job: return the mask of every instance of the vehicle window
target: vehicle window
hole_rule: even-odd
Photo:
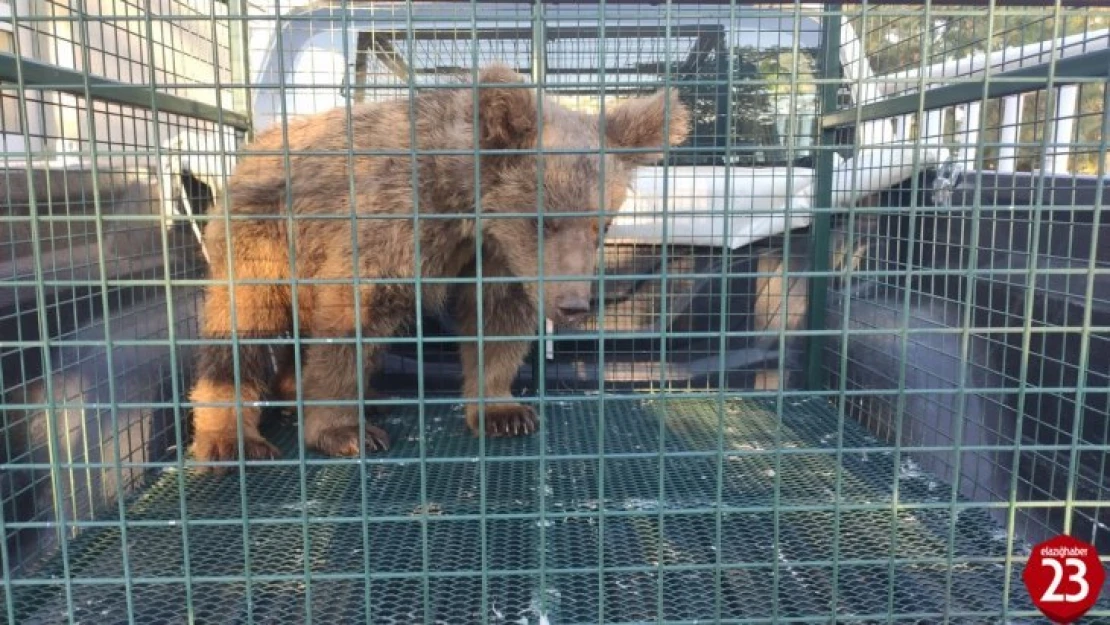
[[[692,134],[685,145],[698,149],[672,154],[672,164],[724,164],[728,145],[732,163],[758,165],[784,164],[810,156],[817,111],[814,50],[802,50],[797,53],[779,37],[769,37],[766,31],[751,37],[730,37],[721,23],[688,25],[606,25],[603,36],[598,26],[548,26],[540,60],[536,63],[533,30],[528,26],[495,28],[357,32],[350,93],[357,102],[406,96],[410,78],[418,85],[447,80],[451,76],[470,71],[475,54],[480,65],[495,60],[508,63],[525,75],[532,75],[534,66],[542,67],[544,86],[568,107],[596,113],[602,107],[600,93],[605,92],[605,107],[657,89],[667,75],[694,113]],[[796,67],[798,89],[790,90]],[[730,64],[734,77],[728,81]]]
[[[784,164],[811,156],[818,108],[817,89],[815,82],[815,56],[813,51],[800,50],[797,54],[791,49],[771,48],[737,47],[732,52],[734,67],[732,99],[733,146],[752,148],[734,151],[734,158],[742,163],[764,165]]]
[[[291,65],[286,68],[286,72],[284,96],[287,115],[294,116],[306,115],[343,105],[344,91],[338,83],[347,73],[344,64],[344,30],[335,28],[328,28],[312,34],[303,46],[299,47]]]
[[[24,131],[24,116],[19,103],[16,91],[9,89],[0,90],[0,149],[7,151],[5,147],[7,142],[1,135],[5,134],[17,136]],[[11,13],[10,3],[0,0],[0,52],[15,54],[15,36]]]

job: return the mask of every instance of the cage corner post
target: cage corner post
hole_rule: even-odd
[[[808,335],[806,341],[805,387],[808,391],[820,391],[824,385],[822,358],[824,343],[821,333],[826,329],[828,276],[831,265],[831,249],[829,244],[833,195],[834,156],[833,147],[836,143],[836,127],[827,122],[826,115],[836,110],[840,67],[839,54],[842,16],[840,4],[825,4],[822,19],[821,54],[822,64],[820,92],[820,135],[816,161],[813,208],[814,214],[810,234],[810,273],[806,317]]]
[[[251,69],[250,44],[250,9],[249,0],[229,0],[228,5],[229,17],[237,22],[229,31],[229,46],[231,58],[231,79],[234,86],[232,104],[233,110],[245,117],[245,126],[244,139],[248,141],[253,139],[254,131],[253,104],[253,96],[250,85],[254,78]]]
[[[537,334],[526,359],[530,372],[530,384],[525,394],[542,400],[546,395],[546,362],[549,350],[553,349],[554,343],[549,335],[555,331],[541,314],[538,320]],[[547,49],[546,14],[543,0],[533,0],[530,17],[532,25],[532,32],[530,70],[532,83],[541,89],[545,86],[547,63],[546,53]]]

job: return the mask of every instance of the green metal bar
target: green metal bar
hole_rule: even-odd
[[[979,245],[972,245],[962,279],[966,298],[961,312],[960,355],[959,362],[964,363],[959,371],[956,385],[958,392],[957,421],[963,423],[967,416],[967,403],[965,399],[969,391],[968,382],[970,378],[974,316],[977,296],[974,288],[980,249]],[[948,532],[946,555],[949,561],[945,582],[945,600],[950,603],[955,578],[953,568],[957,558],[956,550],[957,524],[952,522]],[[983,223],[981,198],[982,180],[977,176],[974,185],[976,199],[973,205],[969,240],[978,241]],[[953,474],[958,477],[952,481],[949,499],[951,519],[956,520],[958,513],[962,462],[965,454],[957,452],[955,456]],[[987,93],[992,83],[988,75],[981,83],[981,103],[977,127],[981,129],[987,126]],[[964,427],[956,428],[953,445],[958,450],[967,450],[964,440]],[[985,156],[982,148],[976,150],[975,171],[982,171]],[[996,24],[993,19],[987,19],[986,41],[992,41]],[[992,18],[995,8],[993,4],[989,8]],[[969,106],[968,113],[970,125],[971,110]],[[1009,597],[1004,592],[1005,602]],[[1008,542],[1012,542],[1012,537],[1008,537]]]
[[[956,512],[982,510],[1008,510],[1010,505],[1006,501],[992,502],[963,501],[955,507]],[[924,502],[907,501],[901,504],[903,511],[950,511],[951,505],[947,501]],[[658,512],[651,510],[606,509],[605,514],[613,518],[654,518]],[[825,503],[807,504],[783,504],[780,509],[785,513],[828,512],[829,506]],[[598,511],[552,511],[548,513],[551,520],[587,519],[596,518]],[[769,512],[773,509],[768,505],[728,505],[721,507],[723,513],[734,514]],[[716,513],[717,507],[699,506],[667,510],[669,516],[696,516]],[[499,520],[536,520],[535,512],[494,512],[484,514],[485,518]],[[1057,501],[1021,502],[1018,508],[1024,510],[1064,510],[1067,504]],[[200,518],[189,521],[196,527],[226,527],[242,523],[238,518],[207,519]],[[71,521],[68,526],[75,529],[118,528],[118,520],[99,521]],[[256,519],[259,524],[268,526],[299,525],[303,521],[298,517],[264,517]],[[58,581],[39,578],[15,578],[7,582],[12,586],[57,585]],[[373,516],[374,523],[412,522],[414,516],[407,514],[378,514]],[[56,527],[49,522],[6,523],[12,529],[48,529]],[[874,503],[845,503],[840,506],[841,511],[875,512]],[[128,522],[130,526],[150,528],[165,527],[167,521],[136,519]],[[483,517],[483,512],[471,513],[459,512],[449,518],[458,521],[477,521]],[[331,522],[352,524],[360,522],[362,516],[334,515],[327,518]],[[844,448],[847,453],[876,453],[890,450],[882,447]],[[1000,563],[1006,561],[1006,555],[984,556],[969,557],[975,561]],[[1073,506],[1093,507],[1104,506],[1105,500],[1074,500]],[[715,452],[689,452],[685,454],[672,454],[675,458],[690,457],[688,453],[695,453],[697,457],[712,460]],[[949,562],[946,554],[921,558],[913,557],[913,561]],[[865,559],[872,564],[889,564],[889,556]],[[501,461],[512,462],[535,460],[539,457],[521,456]],[[75,576],[71,581],[75,584],[90,582],[88,577]],[[193,575],[194,581],[211,580],[211,575]],[[612,459],[630,459],[624,454],[606,454]],[[943,446],[930,451],[952,451],[952,446]],[[750,458],[751,454],[733,455],[729,458]],[[643,564],[643,570],[655,570],[653,564]],[[271,466],[274,463],[259,462],[258,467]],[[852,559],[839,559],[838,563],[850,563]],[[637,454],[635,458],[645,458],[651,455]],[[824,564],[830,564],[830,560],[818,560]],[[772,451],[758,455],[772,456]],[[791,564],[802,565],[803,561],[799,560]],[[548,459],[557,459],[555,455],[549,455]],[[184,576],[174,577],[183,582]],[[373,573],[377,576],[390,573]],[[329,464],[338,465],[338,460]]]
[[[570,453],[546,454],[547,460],[600,460],[608,457],[623,459],[649,459],[655,457],[655,452],[636,451],[574,454]],[[808,449],[785,449],[777,451],[743,452],[723,451],[725,458],[783,455],[837,456],[835,448],[819,452]],[[716,459],[716,451],[670,451],[671,458]],[[152,462],[132,463],[124,462],[119,465],[125,468],[175,469],[174,462]],[[16,464],[2,464],[0,468],[48,471],[51,465],[45,462],[28,462]],[[77,469],[109,469],[117,466],[112,462],[70,462],[65,466]],[[540,454],[522,454],[505,457],[490,457],[486,461],[491,463],[539,460]],[[276,467],[300,466],[300,460],[278,459],[252,461],[252,465]],[[755,396],[749,392],[738,392],[727,397],[732,401],[741,400],[767,401],[777,399],[774,395],[767,394]],[[879,446],[871,447],[843,446],[843,453],[883,452],[895,450],[895,446]],[[308,458],[303,464],[318,466],[349,464],[349,460],[334,458]],[[960,448],[966,451],[1007,451],[1010,446],[981,444],[969,444]],[[9,521],[8,526],[14,528],[45,528],[56,527],[51,522]],[[1075,444],[1074,449],[1081,452],[1104,453],[1110,452],[1110,445]],[[950,445],[914,445],[914,451],[922,453],[952,450]],[[1043,451],[1072,451],[1072,444],[1040,445],[1036,449]],[[397,464],[395,460],[379,458],[368,458],[365,463],[385,466]],[[447,464],[459,462],[459,458],[443,458],[429,457],[427,464]],[[70,521],[72,527],[101,527],[98,521]],[[1028,502],[1020,502],[1019,507],[1064,507],[1062,502],[1045,502],[1046,506],[1036,506]],[[1009,504],[1004,502],[993,505],[988,502],[977,502],[972,505],[1007,509]],[[716,392],[691,397],[691,401],[698,400],[717,400]],[[643,400],[642,394],[622,400]],[[944,503],[932,507],[947,508],[949,504]],[[1082,505],[1091,505],[1091,501]]]
[[[717,506],[714,521],[715,564],[717,568],[714,575],[714,620],[721,621],[724,599],[722,591],[724,570],[723,569],[724,515],[722,511],[726,478],[725,463],[725,426],[726,402],[725,395],[722,391],[718,395],[716,406],[717,413],[715,494]],[[724,67],[728,84],[723,97],[726,115],[722,116],[717,128],[722,128],[725,141],[725,172],[732,173],[729,164],[734,147],[730,121],[733,103],[736,55],[729,50],[723,61],[717,64],[718,71]],[[718,343],[718,388],[727,389],[727,324],[721,322]],[[722,249],[721,272],[718,289],[720,293],[727,293],[731,268],[731,249],[726,246]],[[724,183],[725,209],[727,215],[733,208],[731,175],[726,175]],[[729,311],[729,298],[722,296],[718,313],[722,320],[727,319]],[[728,241],[731,234],[731,220],[724,219],[723,241]],[[730,2],[729,24],[735,24],[737,7],[735,2]],[[784,250],[784,257],[789,259],[789,247]],[[794,42],[796,54],[798,42],[796,37]],[[794,20],[794,28],[798,27],[798,20]],[[780,333],[780,341],[784,339],[784,334]],[[718,91],[718,103],[722,99]]]
[[[54,451],[60,447],[54,415],[56,411],[51,346],[51,336],[47,319],[41,313],[35,320],[41,340],[37,346],[42,358],[44,405],[35,405],[29,409],[46,411],[46,444],[49,451],[49,463],[43,463],[52,491],[51,505],[58,511],[57,522],[48,524],[58,542],[62,571],[65,581],[63,589],[67,610],[73,611],[73,589],[71,583],[71,563],[68,550],[68,541],[65,535],[66,519],[62,502]],[[47,301],[45,287],[42,281],[46,273],[42,261],[43,251],[38,243],[42,225],[39,221],[37,191],[31,167],[24,170],[28,191],[31,243],[31,252],[36,280],[33,285],[35,306],[42,308]],[[8,539],[10,524],[6,522],[7,510],[0,512],[0,566],[3,576],[5,610],[9,623],[15,623],[16,603],[9,546],[19,547]],[[17,29],[20,23],[19,4],[12,6],[11,17],[16,28],[13,43],[16,55],[21,54],[21,44]],[[31,162],[30,124],[24,122],[21,126],[26,161]],[[27,93],[21,88],[14,94],[21,110],[28,110]],[[26,83],[21,69],[18,65],[14,81],[19,87]],[[5,459],[12,459],[10,436],[5,435]],[[10,197],[10,186],[6,196]],[[8,417],[5,413],[5,426]]]
[[[354,154],[355,144],[353,134],[354,122],[353,111],[356,102],[355,91],[361,86],[354,83],[355,78],[349,69],[343,74],[350,85],[343,102],[345,121],[348,131],[346,146],[348,175],[347,180],[348,203],[351,208],[350,218],[352,253],[352,285],[354,302],[360,302],[360,289],[361,281],[359,257],[359,224],[356,218],[357,194],[354,174],[356,170]],[[362,590],[364,604],[366,608],[364,616],[367,624],[372,623],[374,618],[374,598],[371,578],[372,567],[371,558],[372,544],[370,539],[371,529],[369,522],[372,499],[369,490],[368,463],[359,461],[358,465],[359,499],[362,534],[361,538],[362,566],[366,574]],[[354,312],[355,363],[361,368],[366,361],[363,311],[361,305],[355,305]],[[366,420],[361,417],[358,421],[359,460],[366,458]],[[356,381],[356,395],[359,400],[360,412],[364,412],[367,387],[366,376],[357,376]],[[343,45],[343,68],[353,68],[354,62],[350,55],[350,45]],[[350,32],[350,12],[343,11],[341,24],[343,32]],[[422,336],[422,320],[418,314],[415,320],[417,336]],[[416,250],[419,250],[420,236],[415,235]],[[416,254],[416,270],[419,274],[419,253]],[[414,182],[413,189],[417,188],[415,167],[413,173]],[[418,351],[418,360],[422,360],[423,350]],[[304,521],[306,534],[308,529],[308,518]],[[414,196],[414,206],[418,205],[418,201]],[[311,610],[311,604],[306,604],[307,609]],[[302,469],[301,476],[307,472]]]
[[[599,304],[598,308],[599,348],[598,388],[597,404],[598,408],[597,447],[598,452],[597,471],[597,491],[599,501],[606,501],[607,462],[606,415],[610,395],[605,389],[603,369],[606,357],[605,343],[608,332],[604,306]],[[597,560],[596,583],[598,614],[601,619],[607,610],[605,552],[606,514],[597,514],[598,539],[594,556]],[[601,146],[600,155],[602,165],[601,174],[605,173],[604,165],[606,152],[611,150],[606,133],[606,100],[604,96],[607,82],[606,77],[602,71],[599,76],[599,141]],[[604,19],[598,19],[598,38],[603,41],[608,30]],[[603,273],[599,283],[598,302],[605,302],[605,281]],[[603,68],[605,61],[604,46],[598,46],[597,55],[598,66]],[[602,243],[599,264],[600,271],[605,272],[604,243]],[[603,16],[606,8],[605,0],[598,3],[599,18]],[[600,208],[607,208],[603,202]]]
[[[157,91],[152,99],[148,85],[134,85],[94,76],[5,53],[0,53],[0,81],[15,81],[22,75],[22,88],[35,89],[45,89],[93,99],[149,109],[154,105],[163,113],[172,113],[211,122],[221,122],[239,130],[250,129],[250,119],[241,113],[221,111],[218,107]]]
[[[810,268],[814,275],[809,280],[806,319],[809,330],[823,330],[826,325],[830,256],[831,215],[833,198],[833,150],[837,140],[835,129],[827,124],[822,124],[821,138],[817,147],[813,207],[814,215],[811,230],[811,255]],[[826,5],[827,14],[822,16],[822,78],[827,80],[820,85],[822,118],[836,110],[838,86],[834,80],[840,77],[839,53],[840,49],[841,22],[839,5]],[[825,379],[822,364],[823,337],[812,335],[807,339],[806,390],[818,390],[823,388]]]
[[[666,419],[660,418],[658,422],[658,456],[657,489],[656,496],[659,502],[655,530],[660,537],[656,542],[656,615],[661,618],[665,612],[664,587],[666,555],[665,551],[666,541],[664,537],[666,519],[664,515],[667,471],[667,435],[668,431]],[[669,315],[669,302],[666,296],[671,281],[670,270],[671,261],[669,246],[661,246],[660,263],[659,292],[665,296],[660,298],[659,319],[667,319]],[[661,188],[663,201],[661,211],[663,216],[661,240],[667,241],[670,228],[670,207],[668,202],[670,185],[669,176],[664,175]],[[666,341],[661,341],[659,351],[660,375],[659,388],[667,388],[663,372],[670,357],[670,350]],[[669,53],[672,43],[672,5],[668,2],[665,7],[665,49]],[[664,129],[663,136],[668,136],[671,116],[670,98],[665,101]],[[671,74],[668,70],[664,75],[664,83],[668,89],[671,85]]]
[[[842,299],[841,317],[842,327],[838,329],[839,349],[837,368],[837,395],[829,401],[836,406],[837,421],[836,446],[838,451],[835,463],[836,469],[834,488],[835,496],[831,545],[833,552],[833,567],[830,584],[832,589],[829,608],[830,618],[835,618],[840,600],[840,583],[842,560],[841,553],[844,477],[844,435],[848,397],[845,392],[847,383],[848,347],[849,334],[847,330],[850,317],[851,299],[846,297]],[[847,235],[843,244],[845,252],[852,249],[855,241],[856,210],[849,213],[846,227]],[[845,262],[842,267],[843,284],[849,287],[853,278],[854,267],[852,263]],[[869,8],[866,4],[860,7],[859,17],[860,29],[865,31],[870,17]],[[856,179],[861,173],[856,167],[853,171],[851,184],[856,185]],[[832,129],[820,128],[823,136]],[[863,93],[862,85],[858,85],[857,93]],[[821,366],[812,362],[814,368]],[[860,113],[857,107],[854,112]]]
[[[472,579],[480,576],[480,572],[471,570],[459,571],[397,572],[380,572],[372,574],[372,580]],[[492,578],[537,575],[540,569],[533,567],[513,569],[488,569]],[[947,564],[946,558],[939,556],[921,556],[895,559],[898,564],[912,565]],[[296,574],[269,573],[256,575],[259,582],[303,582],[303,576]],[[167,575],[155,577],[138,576],[134,578],[135,584],[152,585],[163,585],[180,583],[180,577]],[[360,581],[362,574],[358,572],[320,572],[313,575],[321,580],[347,580]],[[656,570],[654,566],[636,565],[615,565],[606,567],[606,571],[617,573],[650,573]],[[722,565],[724,571],[760,570],[766,567],[766,562],[735,562]],[[85,577],[72,580],[75,586],[103,585],[121,582],[121,578],[107,577],[92,578]],[[668,564],[667,571],[714,571],[716,564]],[[202,583],[242,583],[242,577],[230,575],[208,575],[196,577]],[[856,558],[846,558],[842,561],[849,566],[872,566],[886,564],[888,559]],[[594,568],[580,567],[561,567],[550,570],[553,574],[570,575],[594,572]],[[39,579],[14,579],[11,585],[22,587],[44,586],[51,585],[50,581]],[[813,559],[799,559],[790,563],[798,568],[823,566],[828,564],[827,560]],[[981,564],[1000,564],[1001,557],[977,557],[963,561]],[[810,623],[827,623],[810,615],[792,620]],[[1019,611],[1026,615],[1036,614],[1036,611]],[[872,622],[852,619],[853,623]],[[767,618],[753,622],[768,623]],[[792,621],[787,617],[780,617],[781,620]],[[998,616],[996,611],[986,613]],[[898,612],[902,617],[908,612]],[[507,621],[511,623],[519,623],[524,621]],[[977,615],[981,612],[966,611]],[[864,615],[852,615],[862,619]],[[1099,614],[1095,610],[1090,615]]]
[[[242,395],[239,391],[242,384],[239,324],[236,319],[239,313],[236,293],[237,289],[228,288],[230,331],[228,338],[231,344],[234,392],[238,452],[236,461],[229,464],[237,469],[239,490],[240,521],[243,550],[245,598],[245,610],[248,621],[253,621],[255,608],[253,593],[252,543],[245,469],[245,450]],[[227,244],[225,260],[213,258],[210,262],[227,262],[227,283],[229,287],[236,282],[235,246],[242,243],[232,236],[231,208],[229,194],[221,194],[222,210],[217,218],[221,219]],[[298,290],[296,286],[296,257],[294,253],[292,213],[292,197],[286,197],[284,216],[288,221],[287,242],[290,264],[293,336],[298,336]],[[293,349],[298,409],[298,426],[303,432],[303,405],[299,403],[303,397],[301,358],[300,349]],[[281,127],[284,146],[288,142],[286,101],[283,97],[278,103],[282,115]],[[286,174],[284,183],[289,184],[290,160],[287,149],[283,155],[283,164]],[[278,49],[282,49],[282,31],[279,27],[275,33],[274,41]],[[276,16],[281,14],[281,0],[275,0],[273,9]],[[282,70],[280,77],[283,82],[286,74]],[[279,55],[278,60],[281,66],[283,57]],[[254,131],[249,124],[245,130]],[[301,442],[298,450],[304,449]]]
[[[536,549],[539,568],[537,592],[540,614],[547,614],[550,610],[548,604],[549,566],[547,562],[548,529],[546,491],[548,487],[546,450],[549,422],[544,416],[549,415],[546,382],[546,361],[547,329],[544,300],[546,296],[544,282],[547,278],[543,256],[545,252],[544,238],[546,230],[541,219],[538,224],[538,277],[537,340],[531,344],[535,366],[532,370],[534,392],[538,400],[535,406],[540,422],[536,436],[539,440],[539,457],[537,471],[538,518],[536,522],[538,532]],[[535,2],[530,10],[533,24],[532,58],[533,81],[536,86],[537,149],[544,152],[544,99],[539,95],[546,91],[548,69],[547,46],[548,40],[546,11],[543,2]],[[541,215],[546,214],[547,204],[545,200],[545,161],[540,157],[537,161],[537,204]],[[488,517],[482,520],[483,549],[488,551]],[[488,592],[489,574],[483,558],[483,595]],[[482,615],[484,622],[488,622],[489,609],[483,596]]]
[[[228,18],[239,18],[237,22],[232,22],[229,29],[229,42],[232,65],[232,82],[243,87],[236,87],[234,108],[244,116],[246,140],[252,139],[254,127],[251,82],[253,78],[251,71],[249,11],[248,0],[225,0],[228,7]]]
[[[107,275],[108,259],[105,249],[108,238],[105,233],[103,217],[106,200],[101,194],[99,176],[101,160],[98,156],[98,135],[94,107],[90,106],[85,110],[84,121],[90,153],[90,167],[92,174],[92,196],[95,220],[94,224],[95,238],[97,242],[96,265],[100,274],[99,289],[100,308],[105,319],[111,319],[111,308]],[[115,484],[116,506],[118,514],[122,568],[124,575],[124,603],[126,607],[128,623],[134,624],[135,603],[133,582],[131,546],[128,536],[127,507],[121,478],[117,477]],[[123,434],[120,422],[116,387],[118,378],[114,375],[108,375],[105,382],[108,388],[109,412],[113,435],[112,439],[113,472],[118,476],[122,475],[122,447],[120,440]],[[103,327],[105,363],[109,371],[116,372],[111,323],[105,323]],[[86,12],[82,9],[77,11],[79,39],[83,42],[89,42],[89,21]],[[80,51],[83,67],[90,67],[91,56],[88,45],[80,45]],[[83,94],[87,102],[92,101],[88,86],[91,78],[87,73],[83,75]],[[149,71],[153,72],[153,53]],[[147,41],[148,47],[152,40],[148,37]],[[155,110],[152,115],[157,119]],[[158,134],[155,129],[156,142]]]
[[[1038,284],[1040,259],[1043,253],[1040,243],[1043,225],[1046,219],[1045,210],[1033,210],[1031,216],[1031,226],[1027,235],[1029,240],[1027,263],[1020,323],[1022,331],[1018,371],[1015,382],[1017,394],[1015,409],[1017,420],[1015,431],[1018,438],[1022,437],[1027,416],[1027,405],[1038,400],[1030,397],[1029,374],[1032,366],[1030,361],[1034,356],[1033,335],[1036,295]],[[1045,90],[1045,120],[1052,118],[1055,106],[1061,61],[1057,61],[1058,49],[1053,48],[1045,82],[1042,86]],[[1013,455],[1008,496],[1011,505],[1007,521],[1007,528],[1016,527],[1016,510],[1022,478],[1020,471],[1021,461],[1028,457],[1019,452]],[[1036,177],[1034,196],[1034,206],[1042,208],[1047,176]],[[1003,597],[1001,618],[1009,618],[1010,610],[1008,591],[1016,581],[1008,573],[1004,581],[1004,589],[1008,592]],[[1054,16],[1051,22],[1053,39],[1059,36],[1061,10],[1057,0]],[[1042,133],[1042,145],[1038,155],[1043,159],[1047,153],[1047,145],[1052,132],[1047,124]],[[1014,541],[1008,541],[1006,547],[1007,562],[1006,571],[1012,570],[1010,564],[1016,555]],[[1071,534],[1071,515],[1067,514],[1060,529],[1063,534]],[[1104,62],[1098,75],[1105,78],[1108,65]],[[1074,465],[1070,465],[1070,473],[1075,473]],[[1081,406],[1077,405],[1077,414],[1081,413]],[[1028,416],[1037,420],[1036,413]],[[1079,362],[1080,369],[1085,363]]]
[[[893,466],[901,468],[905,451],[903,447],[906,418],[907,395],[906,390],[907,364],[910,341],[906,339],[905,334],[910,325],[911,303],[916,291],[908,285],[899,294],[901,301],[899,313],[901,320],[897,327],[899,349],[897,379],[898,394],[895,399],[893,438]],[[904,479],[901,473],[895,473],[892,479],[886,542],[890,553],[887,569],[887,609],[890,615],[887,621],[892,622],[897,609],[896,597],[897,569],[896,558],[900,544],[899,527],[899,516],[903,499]],[[903,208],[909,214],[909,224],[905,239],[909,246],[916,244],[918,228],[918,177],[913,175],[910,179],[912,189],[910,205]],[[925,93],[926,85],[924,78],[920,72],[917,79],[918,95],[914,112],[918,121],[918,144],[928,137],[928,132],[933,130],[926,124],[924,102],[920,94]],[[932,48],[930,37],[921,37],[918,63],[922,73]],[[918,172],[921,163],[920,150],[914,150],[912,172]],[[926,4],[922,18],[922,24],[931,24],[931,6]]]
[[[58,543],[58,551],[64,583],[63,588],[68,620],[72,624],[75,606],[73,583],[73,565],[67,531],[71,531],[65,508],[61,455],[64,447],[56,416],[60,414],[56,405],[55,369],[52,343],[54,338],[46,315],[41,313],[35,316],[42,344],[40,348],[44,404],[36,407],[46,412],[45,426],[46,444],[49,457],[48,475],[51,491],[51,504],[56,514],[53,534]],[[43,231],[39,222],[39,203],[32,169],[28,167],[24,170],[28,186],[30,245],[36,279],[34,300],[41,311],[49,301],[44,282],[46,272],[41,244]],[[21,111],[29,110],[25,87],[28,83],[24,65],[16,63],[13,76],[4,76],[21,87],[15,94]],[[22,124],[22,133],[25,144],[26,160],[31,161],[31,137],[29,124]],[[11,17],[17,33],[20,22],[19,3],[13,3]],[[22,53],[20,39],[17,35],[13,40],[16,56]],[[8,592],[6,600],[10,605],[13,601],[13,596]]]
[[[182,557],[181,568],[184,578],[185,597],[187,605],[193,605],[193,593],[190,528],[185,470],[187,451],[185,443],[187,439],[186,428],[190,411],[181,405],[187,391],[182,389],[183,382],[180,370],[186,361],[179,356],[178,327],[171,321],[167,326],[167,347],[170,354],[170,365],[174,438],[178,443],[173,451],[178,495],[178,511],[181,523]],[[166,318],[172,320],[178,303],[175,297],[172,272],[171,248],[168,230],[164,227],[159,227],[162,250],[163,277],[164,283],[163,289],[166,305]],[[153,119],[159,119],[156,96],[155,68],[152,63],[148,69],[150,82],[151,102],[151,114]],[[157,153],[162,143],[160,125],[156,123],[151,126]],[[145,32],[148,39],[148,53],[153,30],[153,23],[148,19],[145,24]],[[149,345],[149,340],[140,341]]]
[[[488,511],[489,491],[486,425],[487,414],[485,368],[484,331],[486,310],[484,304],[484,238],[482,216],[481,144],[480,139],[480,60],[478,46],[472,46],[470,56],[473,86],[472,97],[473,148],[472,156],[476,164],[474,171],[474,242],[475,248],[474,297],[476,322],[474,327],[477,344],[475,363],[478,371],[478,395],[476,408],[478,416],[479,508],[479,549],[482,563],[481,578],[482,595],[481,616],[484,623],[488,618],[487,598],[489,583],[487,563],[489,556],[489,516]],[[422,581],[424,619],[426,623],[431,621],[429,580],[426,576]],[[469,30],[473,38],[477,36],[477,1],[471,0]],[[423,552],[425,556],[423,572],[429,572],[427,520],[422,524]],[[414,33],[413,12],[410,8],[407,32],[411,38]],[[409,67],[416,67],[414,46],[409,46]],[[424,370],[418,371],[421,397],[424,397]],[[426,492],[426,469],[422,469],[421,480]],[[422,414],[428,408],[422,400],[419,410]],[[410,84],[415,84],[415,74],[409,77]],[[537,145],[537,150],[542,149],[542,140]],[[542,195],[537,201],[542,208]],[[542,237],[538,246],[542,252]],[[422,463],[428,457],[421,456]],[[542,137],[542,127],[538,134]],[[421,290],[417,284],[417,293]]]
[[[532,54],[530,66],[531,79],[534,84],[542,87],[547,75],[547,42],[549,34],[546,24],[545,13],[542,2],[537,2],[531,9],[531,38]],[[532,340],[532,349],[527,358],[532,373],[532,385],[528,392],[540,397],[545,396],[545,384],[546,346],[549,339],[546,335],[546,324],[544,319],[539,319],[537,334]],[[536,152],[549,154],[554,153],[555,149],[542,147],[542,140],[537,143]],[[540,196],[537,201],[545,214],[552,214],[542,202],[542,181],[539,181]],[[540,255],[538,263],[542,268],[542,242],[543,232],[541,228],[540,237]],[[476,39],[480,30],[475,24],[472,30],[472,37]],[[542,285],[541,285],[540,307],[542,311]],[[605,30],[603,22],[598,28]],[[598,11],[605,10],[601,4]],[[542,111],[542,101],[538,110]],[[477,59],[477,47],[474,54]]]
[[[986,97],[990,99],[1024,93],[1042,88],[1051,72],[1055,75],[1054,85],[1060,86],[1074,82],[1089,80],[1105,81],[1106,68],[1110,65],[1110,49],[1103,49],[1074,56],[1051,63],[1046,63],[1001,73],[983,78],[929,89],[922,94],[914,93],[862,105],[857,115],[856,109],[833,112],[822,116],[822,128],[835,128],[858,122],[892,118],[915,113],[922,108],[927,111],[962,104],[982,101],[984,95],[983,80],[989,80],[986,90]]]

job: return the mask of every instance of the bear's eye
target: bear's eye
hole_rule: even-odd
[[[600,224],[597,220],[591,222],[591,229],[594,235],[599,237],[604,235],[607,231],[611,224],[612,218],[605,218],[604,222]]]

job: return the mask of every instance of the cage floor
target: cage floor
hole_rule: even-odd
[[[466,434],[458,408],[429,406],[426,414],[425,463],[421,463],[415,406],[382,421],[394,440],[392,450],[369,461],[250,468],[241,491],[239,474],[207,478],[165,470],[127,508],[126,538],[118,522],[86,531],[68,544],[68,585],[60,557],[30,585],[11,586],[18,623],[57,623],[71,613],[81,623],[125,623],[130,609],[136,623],[300,623],[351,623],[526,623],[756,621],[775,617],[819,622],[872,621],[893,611],[896,622],[934,622],[945,613],[958,622],[999,622],[1004,603],[1018,613],[1032,611],[1020,579],[1022,556],[1014,557],[1008,602],[1004,601],[1006,540],[1004,532],[979,509],[948,506],[951,490],[883,448],[851,421],[840,426],[834,411],[818,400],[786,400],[780,417],[774,402],[731,400],[724,403],[723,460],[717,457],[719,403],[711,400],[549,401],[543,437],[488,441],[485,462],[478,462],[478,440]],[[295,428],[269,434],[291,458],[296,458]]]

